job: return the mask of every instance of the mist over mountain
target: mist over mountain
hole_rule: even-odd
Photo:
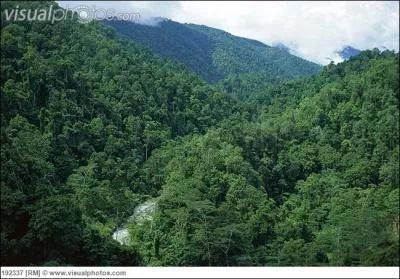
[[[399,267],[399,52],[376,49],[359,51],[351,47],[342,51],[344,56],[356,55],[347,60],[322,67],[295,56],[282,49],[203,25],[183,24],[162,18],[137,23],[93,20],[82,24],[78,17],[54,21],[5,19],[4,14],[7,9],[40,9],[46,12],[58,7],[54,1],[27,2],[1,1],[1,43],[0,115],[1,265],[14,267],[61,266],[103,267],[157,266],[276,267],[301,266]]]
[[[292,50],[287,46],[285,44],[281,43],[277,43],[273,45],[273,46],[289,53],[291,53]]]
[[[151,26],[155,27],[159,26],[162,22],[167,21],[168,21],[168,19],[163,17],[145,17],[141,16],[136,23],[137,24]],[[122,21],[120,22],[124,22],[126,21]]]
[[[362,51],[351,46],[346,46],[341,49],[342,50],[337,51],[337,55],[338,53],[342,59],[343,58],[345,60],[349,59],[349,58],[357,55]]]

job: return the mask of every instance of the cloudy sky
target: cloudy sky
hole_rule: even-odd
[[[142,20],[151,17],[161,16],[180,22],[202,24],[221,29],[236,35],[258,40],[270,45],[280,42],[294,50],[295,54],[309,60],[323,64],[329,63],[331,59],[337,61],[335,51],[346,45],[361,49],[370,49],[375,47],[399,50],[399,1],[359,2],[324,2],[235,2],[223,1],[219,2],[173,1],[169,2],[143,1],[109,2],[97,1],[83,1],[71,2],[57,1],[62,6],[72,8],[76,5],[86,5],[91,8],[111,8],[118,12],[126,12],[139,13]]]

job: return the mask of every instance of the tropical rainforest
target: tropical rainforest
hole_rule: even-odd
[[[118,32],[148,47],[156,53],[169,58],[176,63],[184,64],[190,70],[196,73],[206,81],[213,83],[229,78],[233,78],[247,73],[262,75],[264,81],[276,81],[284,79],[310,75],[319,71],[321,66],[293,55],[277,47],[272,47],[255,40],[234,36],[224,31],[202,25],[188,24],[181,24],[168,19],[156,18],[150,24],[146,25],[129,21],[115,20],[104,20],[103,22],[108,26],[114,27]]]
[[[399,266],[399,54],[392,51],[366,50],[342,63],[319,66],[265,45],[210,28],[169,22],[169,34],[180,28],[193,34],[187,44],[181,43],[186,60],[176,61],[165,53],[160,53],[109,23],[93,21],[84,25],[75,19],[53,22],[5,20],[4,10],[16,6],[15,2],[2,1],[1,44],[1,265],[146,266]],[[154,208],[146,218],[131,220],[136,207],[149,200],[154,200]],[[56,2],[17,2],[20,7],[49,9]],[[112,234],[125,224],[129,233],[127,242],[119,243]],[[152,31],[142,30],[141,36],[152,35],[148,40],[158,47],[165,41]]]

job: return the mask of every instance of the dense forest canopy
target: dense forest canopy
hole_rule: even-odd
[[[274,81],[312,75],[321,69],[320,65],[302,59],[276,47],[271,47],[255,40],[234,36],[224,31],[203,25],[187,24],[178,23],[171,20],[161,18],[153,20],[154,23],[150,25],[145,22],[133,22],[117,20],[103,20],[104,24],[112,27],[120,33],[125,35],[132,40],[143,44],[159,54],[170,58],[175,62],[184,64],[187,69],[197,74],[205,80],[211,82],[216,82],[237,77],[248,74],[262,75],[264,81]]]
[[[297,68],[285,57],[282,66],[308,77],[271,82],[262,71],[229,77],[217,84],[210,84],[168,58],[154,53],[146,46],[133,41],[100,22],[80,23],[75,19],[52,23],[4,20],[4,10],[16,6],[46,9],[55,2],[2,2],[1,51],[1,265],[209,266],[399,266],[399,54],[389,51],[367,50],[338,65],[330,64],[312,76],[309,68]],[[231,36],[210,28],[191,25],[187,27],[203,32],[197,40],[212,40],[218,44],[231,43],[236,62],[214,55],[224,70],[243,64],[242,56],[261,46],[243,38],[239,49]],[[138,206],[149,200],[154,201],[155,208],[147,218],[129,218]],[[113,233],[125,223],[130,237],[124,245],[113,239]]]

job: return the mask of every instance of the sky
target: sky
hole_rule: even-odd
[[[332,61],[339,62],[340,58],[336,51],[347,45],[360,49],[384,48],[399,51],[399,1],[337,1],[283,2],[273,1],[269,2],[233,1],[123,1],[119,2],[115,1],[57,1],[62,7],[84,5],[92,9],[113,9],[117,12],[140,13],[139,22],[148,22],[149,17],[164,17],[179,22],[201,24],[224,30],[234,35],[255,39],[270,45],[282,43],[289,47],[294,55],[325,65]]]

